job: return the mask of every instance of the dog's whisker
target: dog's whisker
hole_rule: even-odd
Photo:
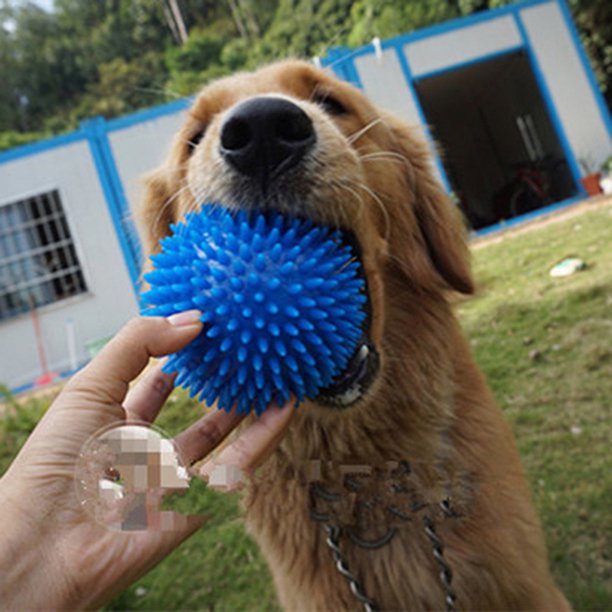
[[[158,227],[163,220],[164,216],[167,211],[180,196],[188,189],[188,185],[184,185],[177,190],[176,190],[174,194],[164,201],[159,210],[153,221],[152,226],[155,233],[157,233]],[[183,182],[186,179],[182,179]]]
[[[379,195],[374,192],[369,186],[364,183],[360,181],[356,181],[352,184],[356,187],[361,189],[370,196],[379,207],[383,216],[384,221],[385,225],[385,231],[384,233],[385,241],[389,242],[391,231],[391,220],[388,212],[384,203]]]
[[[393,151],[377,151],[375,152],[367,153],[359,156],[361,161],[384,161],[382,162],[391,161],[398,162],[402,164],[405,164],[407,160],[406,160],[405,156]]]
[[[356,140],[360,138],[370,130],[374,127],[382,122],[382,120],[380,117],[376,117],[375,119],[371,121],[362,128],[348,137],[347,140],[350,145],[354,144]]]
[[[185,97],[185,96],[167,88],[141,87],[135,87],[133,91],[152,94],[160,94],[167,98],[180,99]]]
[[[363,215],[365,207],[365,201],[363,195],[357,191],[346,181],[334,181],[331,186],[336,189],[348,192],[354,197],[358,204],[357,218],[361,218]]]

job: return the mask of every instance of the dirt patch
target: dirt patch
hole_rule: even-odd
[[[559,222],[582,214],[590,210],[603,208],[608,206],[612,206],[612,195],[604,195],[602,194],[577,203],[564,209],[546,214],[532,220],[499,231],[492,235],[472,238],[470,241],[470,248],[477,249],[486,245],[499,242],[510,236],[513,236],[531,231],[553,223]]]

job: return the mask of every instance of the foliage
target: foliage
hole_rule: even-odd
[[[583,214],[544,227],[491,242],[474,249],[475,272],[480,289],[477,296],[459,304],[460,319],[471,340],[477,358],[514,431],[545,531],[554,575],[575,610],[604,610],[612,607],[612,562],[610,558],[612,526],[609,501],[612,496],[612,466],[609,450],[612,428],[609,413],[611,391],[612,331],[609,314],[612,292],[609,271],[612,267],[612,205],[583,208]],[[169,507],[209,515],[207,524],[160,565],[115,600],[108,609],[161,609],[277,610],[270,574],[255,544],[244,531],[236,497],[219,494],[197,486],[182,499],[169,501]],[[32,398],[0,412],[0,476],[42,414],[48,401]],[[171,436],[200,417],[202,408],[180,389],[172,395],[157,424]],[[567,254],[578,254],[587,261],[587,269],[567,278],[553,279],[548,274],[549,268]]]
[[[198,72],[203,70],[212,64],[218,64],[224,46],[229,40],[234,32],[221,32],[217,29],[213,30],[215,31],[195,29],[190,34],[188,39],[185,44],[177,48],[170,49],[167,55],[167,63],[170,72]]]
[[[192,94],[207,81],[242,68],[251,68],[263,62],[293,56],[323,56],[332,46],[357,46],[370,42],[374,36],[385,38],[465,15],[508,4],[511,0],[340,0],[200,0],[178,1],[188,36],[183,45],[178,40],[166,0],[56,0],[54,11],[46,12],[34,3],[0,1],[0,132],[35,133],[55,133],[74,128],[82,118],[100,114],[111,117],[166,101],[168,96]],[[606,0],[568,0],[603,91],[612,99],[612,4]],[[6,136],[5,144],[17,140]]]
[[[41,132],[20,132],[11,130],[9,131],[0,132],[0,151],[27,144],[52,136],[51,131]]]
[[[579,32],[580,37],[589,57],[597,79],[607,99],[608,105],[612,105],[612,3],[598,0],[568,0]]]
[[[215,27],[199,28],[192,30],[185,44],[180,47],[169,48],[166,53],[166,63],[169,75],[166,88],[176,94],[181,95],[188,95],[193,93],[211,79],[220,77],[230,72],[231,67],[224,65],[222,54],[226,45],[236,40],[235,33],[231,20],[215,21]]]
[[[165,101],[165,86],[167,75],[162,54],[151,51],[132,61],[119,57],[98,65],[98,78],[87,86],[86,91],[69,114],[69,122],[74,128],[79,121],[93,115],[101,115],[105,117],[112,117],[128,113],[148,105]]]
[[[602,173],[608,176],[612,176],[612,155],[611,155],[602,163],[601,168]]]
[[[18,401],[10,392],[6,386],[0,384],[0,476],[4,473],[13,459],[45,412],[49,404],[49,398],[40,398],[32,397],[23,402]]]

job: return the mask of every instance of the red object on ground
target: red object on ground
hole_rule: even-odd
[[[581,179],[581,182],[589,196],[593,196],[601,194],[603,192],[601,188],[600,181],[601,175],[598,173],[586,176]]]
[[[52,372],[47,372],[36,378],[33,386],[38,387],[44,386],[50,384],[55,381],[59,374]]]
[[[58,373],[50,372],[48,370],[48,366],[42,338],[42,334],[37,309],[31,302],[31,314],[40,364],[43,372],[40,376],[35,379],[34,384],[35,387],[45,386],[53,382],[58,377]]]

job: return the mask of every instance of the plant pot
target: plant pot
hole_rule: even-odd
[[[585,176],[580,180],[587,193],[591,197],[602,193],[600,182],[601,177],[600,173],[596,173]]]

